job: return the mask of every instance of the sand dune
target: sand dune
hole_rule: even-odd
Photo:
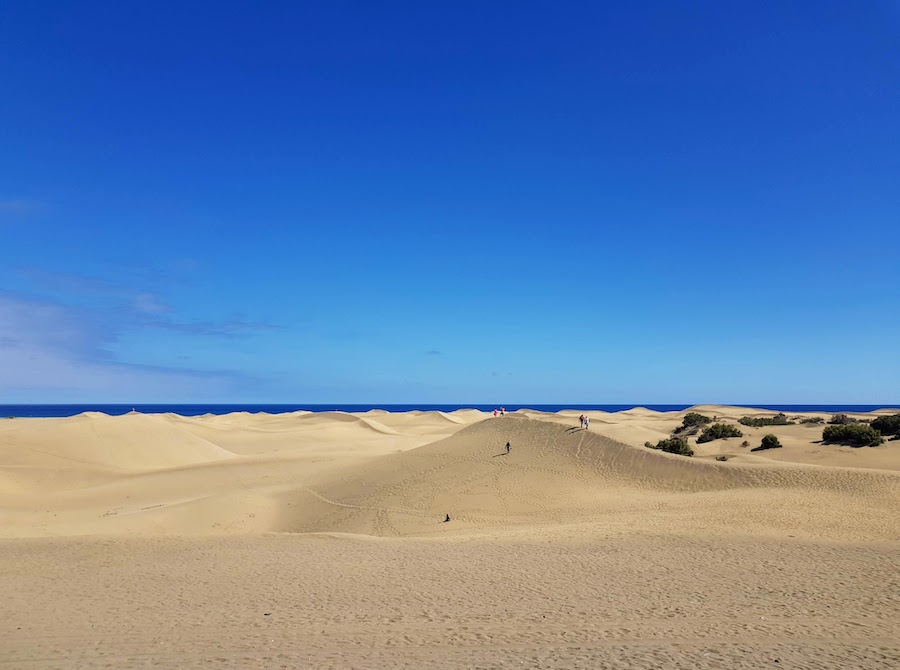
[[[655,530],[670,525],[716,527],[718,532],[744,532],[749,524],[776,533],[802,520],[801,534],[810,537],[894,539],[900,489],[900,443],[862,450],[815,444],[821,425],[776,426],[786,448],[772,452],[750,452],[737,437],[696,446],[697,458],[684,458],[646,449],[642,444],[669,435],[685,414],[640,410],[598,415],[590,433],[576,428],[573,415],[526,412],[485,420],[475,413],[408,412],[399,414],[301,413],[272,416],[237,414],[207,418],[168,416],[80,416],[69,419],[7,421],[0,430],[3,533],[9,535],[151,533],[162,526],[172,533],[215,534],[226,532],[338,532],[393,536],[432,535],[546,524],[626,523]],[[703,405],[694,410],[734,418],[746,409]],[[703,493],[706,507],[674,520]],[[754,441],[775,428],[742,428]],[[60,493],[53,502],[42,495],[51,489]],[[842,513],[827,515],[825,510],[836,504]],[[723,453],[732,457],[725,463],[712,460]],[[453,517],[453,525],[439,523],[447,513]],[[503,448],[508,440],[514,445],[510,455]],[[821,467],[828,462],[855,467]]]
[[[620,443],[607,437],[532,419],[511,416],[501,420],[480,422],[442,441],[367,463],[362,471],[351,469],[333,472],[315,484],[315,490],[305,489],[288,497],[296,510],[284,530],[406,535],[441,532],[435,521],[452,512],[454,528],[479,529],[534,523],[595,523],[599,516],[607,525],[627,516],[629,523],[656,529],[674,521],[696,498],[684,499],[684,494],[720,494],[718,502],[707,496],[703,503],[713,511],[676,520],[682,529],[697,523],[720,525],[719,532],[745,531],[748,523],[782,530],[803,523],[797,532],[808,536],[893,538],[898,534],[893,515],[900,512],[900,472],[839,469],[797,465],[775,467],[758,459],[724,463],[681,457]],[[840,514],[828,519],[816,505],[830,505],[843,495],[855,498],[842,504]],[[636,523],[631,517],[643,512],[654,512]],[[504,452],[506,440],[515,445],[509,455]],[[791,503],[788,509],[780,507],[778,501]],[[798,511],[799,500],[808,513]]]
[[[161,417],[133,414],[117,417],[112,417],[97,413],[86,413],[75,417],[60,419],[19,419],[0,423],[0,467],[20,466],[66,468],[97,468],[133,471],[166,468],[195,463],[216,461],[234,456],[230,452],[202,438],[181,430],[175,425]]]
[[[770,667],[776,658],[810,667],[892,667],[899,658],[900,608],[890,594],[900,569],[900,441],[862,450],[820,444],[821,424],[742,428],[746,436],[697,445],[694,459],[666,454],[642,446],[671,434],[687,413],[638,410],[593,413],[590,432],[577,428],[578,409],[550,414],[526,410],[495,419],[473,409],[456,412],[235,414],[199,417],[85,414],[67,419],[21,419],[0,421],[0,585],[8,596],[0,618],[17,626],[0,630],[0,667],[132,667],[151,657],[164,667],[473,667],[605,667]],[[772,415],[770,411],[706,405],[690,409],[735,424],[740,417]],[[785,448],[755,453],[740,444],[777,433]],[[67,574],[63,588],[42,588],[41,574]],[[109,569],[137,589],[120,595]],[[273,608],[280,618],[261,628],[259,619]],[[107,654],[97,637],[112,641]]]

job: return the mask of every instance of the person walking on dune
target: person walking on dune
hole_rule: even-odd
[[[590,417],[589,416],[585,416],[584,421],[584,426],[585,430],[589,430]]]
[[[579,416],[580,428],[584,428],[585,426],[585,418],[586,418],[584,414],[583,414]]]
[[[506,453],[509,454],[510,452],[511,446],[509,441],[508,441],[505,446],[506,450]]]

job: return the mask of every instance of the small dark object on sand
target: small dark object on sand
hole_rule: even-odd
[[[450,521],[450,515],[448,514],[446,514],[444,521],[445,523]]]

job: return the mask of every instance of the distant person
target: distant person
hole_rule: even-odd
[[[585,418],[586,418],[584,414],[583,414],[579,416],[580,428],[584,428],[585,426]]]
[[[495,408],[493,411],[493,416],[496,418],[498,415],[498,410]]]
[[[500,411],[501,416],[504,416],[505,414],[505,408],[501,406]]]
[[[508,455],[510,452],[511,446],[509,441],[508,441],[505,446],[506,452]]]
[[[589,428],[589,424],[590,420],[589,416],[585,416],[584,421],[584,426],[585,430],[588,430]]]
[[[446,514],[444,521],[444,523],[449,522],[451,519],[449,514]]]

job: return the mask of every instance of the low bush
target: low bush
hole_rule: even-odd
[[[682,425],[678,426],[672,433],[673,437],[683,439],[697,434],[703,426],[712,422],[710,418],[695,412],[689,412],[684,416]]]
[[[669,453],[687,456],[693,456],[694,452],[685,440],[677,438],[668,438],[670,439],[661,440],[655,445],[649,442],[644,443],[646,447],[663,451]]]
[[[698,443],[703,443],[719,439],[733,437],[742,437],[743,433],[738,429],[733,426],[725,424],[720,424],[716,423],[706,427],[697,440]]]
[[[779,413],[772,417],[742,417],[739,421],[740,424],[753,427],[757,427],[777,425],[793,425],[794,422],[788,419],[786,415],[782,413]]]
[[[776,436],[771,434],[767,434],[762,438],[761,445],[751,450],[752,451],[758,451],[770,449],[781,448],[782,446],[780,442]]]
[[[847,415],[847,414],[840,413],[832,416],[828,423],[834,425],[842,425],[855,424],[860,422],[858,420]]]
[[[730,456],[726,455],[720,455],[716,457],[716,461],[724,462],[728,460]]]
[[[799,420],[801,424],[820,424],[824,423],[824,418],[816,416],[818,417],[801,417]]]
[[[696,412],[689,412],[684,416],[682,425],[685,427],[700,425],[705,425],[711,423],[712,419]]]
[[[900,435],[900,414],[895,414],[893,415],[876,417],[870,424],[873,429],[877,430],[883,435]]]
[[[881,433],[870,425],[858,424],[839,424],[827,426],[823,432],[823,440],[827,443],[833,443],[856,447],[871,446],[877,446],[883,443],[883,439]]]
[[[741,445],[740,446],[745,448],[749,446],[749,442],[745,440],[741,443]]]

